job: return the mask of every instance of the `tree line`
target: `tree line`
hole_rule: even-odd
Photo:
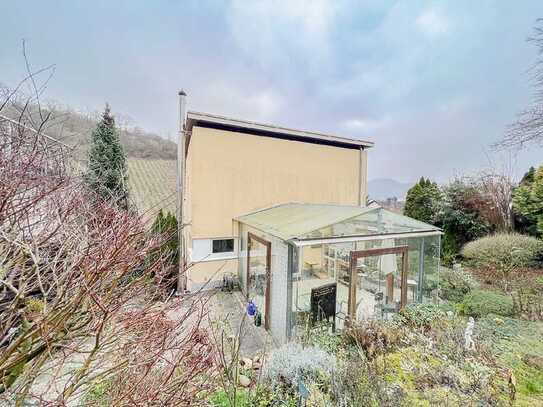
[[[451,263],[457,259],[462,248],[466,243],[490,234],[500,232],[516,232],[540,238],[543,234],[543,164],[538,169],[530,168],[516,186],[508,177],[498,174],[484,174],[477,177],[456,178],[447,185],[440,186],[435,182],[423,177],[408,191],[404,211],[405,215],[439,227],[443,230],[442,253],[445,263]]]

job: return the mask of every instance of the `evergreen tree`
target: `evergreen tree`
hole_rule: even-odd
[[[110,108],[107,103],[100,122],[92,133],[91,147],[89,152],[88,169],[85,178],[89,186],[105,199],[113,199],[126,209],[128,202],[128,176],[126,158],[115,124],[114,118],[111,114]]]
[[[412,188],[409,189],[406,197],[406,201],[404,209],[404,214],[408,216],[426,223],[435,224],[437,220],[439,205],[441,198],[441,191],[436,183],[422,177]]]
[[[168,211],[164,216],[162,209],[160,209],[151,228],[153,233],[160,235],[163,240],[163,242],[151,256],[149,261],[154,262],[160,258],[164,262],[163,264],[167,267],[163,276],[166,280],[170,290],[175,289],[177,282],[179,254],[178,225],[176,217]]]
[[[162,209],[160,209],[151,228],[154,233],[162,235],[166,239],[160,249],[160,254],[168,257],[169,261],[172,265],[176,265],[178,261],[179,257],[178,225],[176,217],[170,212],[168,210],[164,216]]]
[[[535,172],[531,169],[523,178],[520,186],[516,188],[513,194],[513,208],[516,214],[520,215],[521,223],[527,233],[540,236],[543,235],[543,164]]]
[[[530,185],[533,183],[535,175],[535,168],[532,166],[531,166],[528,171],[524,174],[520,182],[520,185]]]

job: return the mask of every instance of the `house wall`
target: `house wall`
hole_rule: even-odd
[[[232,274],[235,278],[238,274],[238,259],[227,259],[225,260],[219,260],[195,262],[189,266],[188,273],[188,286],[191,292],[195,292],[201,289],[210,289],[219,287],[222,283],[223,274]]]
[[[192,239],[207,239],[232,237],[238,235],[233,229],[232,219],[237,216],[280,203],[292,202],[358,205],[361,201],[365,204],[367,192],[367,157],[365,151],[239,133],[195,126],[192,131],[186,166],[186,182],[185,223],[190,225],[186,228],[189,257],[192,249]],[[190,279],[200,285],[209,277],[208,266],[191,268]]]

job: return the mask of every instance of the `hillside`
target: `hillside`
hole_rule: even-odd
[[[176,161],[172,160],[129,158],[128,162],[129,174],[129,189],[131,198],[141,212],[152,214],[162,208],[175,214],[176,206],[176,188],[175,184],[176,178]]]
[[[368,187],[369,197],[372,199],[381,201],[390,198],[395,197],[399,200],[404,200],[408,190],[412,185],[411,183],[404,183],[388,178],[379,178],[368,181]]]
[[[124,126],[125,119],[117,119],[117,124],[120,128],[120,139],[128,158],[129,182],[130,197],[141,212],[146,212],[152,218],[157,211],[162,208],[175,213],[175,182],[176,144],[153,133],[145,131],[140,128]],[[74,148],[74,157],[77,163],[76,168],[83,169],[86,163],[91,134],[100,117],[100,113],[90,114],[84,114],[68,108],[59,108],[50,104],[42,112],[42,116],[51,115],[42,132]],[[13,106],[8,106],[3,110],[2,114],[15,120],[20,116],[20,103]],[[25,116],[27,125],[34,128],[33,117],[38,122],[39,113],[36,105],[31,105],[30,109],[32,113]]]
[[[54,138],[76,148],[76,158],[82,160],[86,159],[92,131],[101,117],[99,112],[89,113],[78,112],[70,108],[62,107],[54,103],[49,103],[46,107],[42,107],[42,117],[50,116],[42,131]],[[176,143],[165,139],[154,133],[146,131],[136,126],[126,124],[131,121],[122,115],[116,115],[114,107],[111,108],[116,119],[116,123],[120,131],[120,138],[128,158],[172,160],[176,160]],[[11,106],[6,106],[2,114],[16,121],[20,115],[22,102]],[[35,127],[31,121],[30,117],[36,118],[36,122],[40,122],[38,108],[35,104],[28,107],[32,113],[25,115],[25,123],[31,127]]]

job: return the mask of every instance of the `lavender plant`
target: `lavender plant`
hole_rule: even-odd
[[[268,362],[265,366],[263,372],[263,378],[273,387],[277,387],[286,386],[295,388],[301,380],[307,383],[329,379],[336,367],[337,363],[335,357],[318,348],[312,347],[303,348],[300,344],[292,342],[285,345],[277,349],[272,353]]]

